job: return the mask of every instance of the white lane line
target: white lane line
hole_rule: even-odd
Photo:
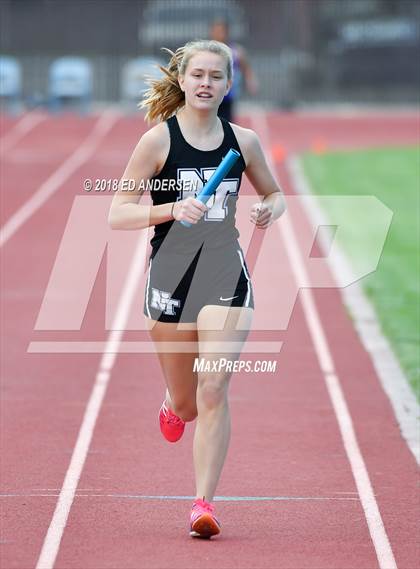
[[[2,156],[9,151],[32,129],[47,118],[47,115],[35,111],[27,113],[15,124],[13,128],[2,137],[0,139],[0,156]]]
[[[47,201],[78,168],[92,156],[98,145],[114,124],[121,114],[116,111],[111,110],[103,113],[98,120],[92,130],[84,141],[52,174],[24,204],[18,211],[13,214],[0,231],[0,247],[4,245],[23,224]]]
[[[54,565],[68,517],[87,455],[96,423],[106,392],[110,379],[111,373],[128,320],[132,304],[136,295],[138,284],[143,272],[147,242],[147,231],[142,231],[139,236],[137,245],[126,281],[120,297],[112,328],[107,340],[107,351],[112,353],[103,353],[79,432],[71,459],[50,525],[47,532],[37,564],[35,569],[52,569]]]
[[[365,349],[370,355],[374,366],[385,392],[388,396],[392,406],[403,437],[416,460],[420,465],[420,429],[419,425],[420,407],[405,375],[386,337],[384,336],[374,308],[364,292],[359,282],[354,278],[350,263],[343,251],[336,247],[337,254],[329,261],[333,275],[346,275],[351,285],[339,289],[344,303],[348,308]],[[295,188],[301,195],[313,195],[309,182],[305,175],[299,158],[295,156],[286,163]],[[326,213],[322,210],[314,195],[314,200],[302,200],[308,218],[315,227],[330,225]],[[323,249],[325,255],[328,245],[320,241],[320,245]]]
[[[314,299],[311,288],[301,288],[300,292],[305,318],[315,349],[339,427],[344,446],[352,471],[379,564],[381,569],[398,569],[375,497],[370,479],[357,440],[349,410],[337,375],[325,332]],[[283,240],[297,283],[310,282],[301,253],[299,249],[296,234],[290,216],[285,216],[279,225],[283,235]],[[261,111],[251,114],[252,127],[260,136],[267,153],[267,158],[274,173],[275,169],[270,150],[271,146],[266,114]]]

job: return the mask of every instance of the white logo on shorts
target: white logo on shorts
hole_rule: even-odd
[[[234,299],[238,297],[240,295],[236,295],[236,296],[226,298],[220,297],[221,302],[222,301],[226,301]]]
[[[174,307],[178,307],[182,304],[180,300],[171,298],[171,296],[169,292],[159,290],[159,289],[152,288],[152,293],[151,306],[159,310],[163,311],[164,314],[171,315],[175,315]]]

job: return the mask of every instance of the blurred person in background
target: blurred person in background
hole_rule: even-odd
[[[235,101],[239,98],[242,85],[243,84],[247,92],[251,95],[255,95],[258,91],[258,83],[247,56],[245,49],[240,45],[229,40],[229,25],[224,19],[217,19],[211,24],[209,35],[210,39],[221,42],[229,46],[231,50],[233,59],[233,83],[231,88],[224,98],[218,110],[218,115],[231,122],[235,119]]]

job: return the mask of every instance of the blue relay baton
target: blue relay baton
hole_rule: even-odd
[[[212,175],[207,181],[200,192],[195,198],[205,204],[208,200],[213,195],[224,178],[232,168],[234,164],[240,156],[239,152],[231,148]],[[183,220],[179,223],[186,227],[191,227],[192,224]]]

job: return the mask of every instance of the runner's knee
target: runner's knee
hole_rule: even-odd
[[[225,403],[227,399],[228,383],[228,379],[226,376],[218,374],[214,375],[210,374],[202,374],[199,378],[197,393],[197,403],[198,407],[203,407],[208,410],[216,408]]]

